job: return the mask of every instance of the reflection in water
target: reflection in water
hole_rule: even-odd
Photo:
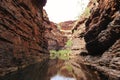
[[[43,62],[31,65],[30,66],[20,70],[6,75],[7,76],[1,77],[0,76],[0,80],[48,80],[50,79],[46,79],[45,74],[46,76],[48,69],[47,71],[48,67],[48,63],[47,65],[48,61],[48,60],[44,61]]]
[[[77,80],[74,78],[66,77],[59,74],[56,75],[49,80]]]
[[[101,80],[96,78],[96,75],[93,74],[93,71],[89,71],[89,70],[83,67],[83,69],[81,64],[81,68],[79,68],[76,70],[75,71],[76,67],[74,70],[69,66],[71,65],[65,65],[65,61],[61,60],[45,60],[47,61],[43,61],[43,62],[32,65],[30,65],[30,66],[20,70],[6,75],[7,76],[0,77],[0,80]],[[76,74],[73,74],[76,72],[77,74],[79,76],[76,76]]]

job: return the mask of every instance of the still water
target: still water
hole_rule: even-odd
[[[45,61],[41,62],[43,63],[37,63],[29,66],[23,69],[21,69],[15,72],[11,73],[8,74],[2,77],[0,77],[0,80],[100,80],[100,79],[95,72],[88,69],[83,65],[81,63],[80,67],[74,65],[74,66],[70,64],[69,65],[69,61],[66,65],[66,61],[60,60],[47,60]]]
[[[49,80],[77,80],[74,78],[66,77],[59,74],[56,75],[50,78],[52,79]]]

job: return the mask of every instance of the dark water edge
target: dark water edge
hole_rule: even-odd
[[[23,69],[19,69],[19,70],[8,74],[2,77],[0,77],[0,80],[47,80],[43,77],[46,73],[48,68],[47,64],[48,60],[49,59],[45,60],[39,63],[33,64]],[[44,73],[41,73],[42,72]]]
[[[91,70],[86,67],[84,67],[86,66],[81,64],[81,68],[82,70],[85,74],[85,78],[80,78],[68,76],[65,76],[61,74],[57,74],[60,72],[60,69],[63,65],[65,61],[61,60],[53,60],[47,59],[47,60],[40,62],[42,63],[37,63],[29,66],[23,69],[21,69],[15,72],[10,73],[2,77],[0,77],[0,80],[59,80],[57,79],[62,80],[103,80],[99,78],[100,79],[96,78],[100,76],[93,73],[95,72]],[[62,74],[68,75],[70,73],[66,73],[66,72]],[[81,74],[83,73],[79,74],[79,75],[83,75]]]

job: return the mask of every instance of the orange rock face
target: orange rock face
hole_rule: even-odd
[[[19,64],[34,63],[32,62],[36,61],[34,60],[43,56],[40,55],[48,53],[47,48],[47,41],[44,36],[45,35],[44,30],[45,32],[45,27],[43,23],[44,22],[43,18],[42,7],[45,5],[46,1],[47,0],[0,0],[0,69],[3,68],[8,67],[15,66]],[[39,5],[37,4],[38,2],[39,4]],[[42,3],[39,3],[40,2]]]
[[[45,23],[47,24],[46,28],[47,27],[45,32],[45,36],[48,42],[48,49],[51,50],[57,50],[62,49],[65,45],[67,41],[67,37],[64,36],[61,31],[57,28],[57,24],[55,24],[52,22],[48,23],[50,24]]]
[[[66,22],[62,22],[58,24],[60,25],[62,30],[72,30],[72,29],[74,25],[75,21],[64,21]]]

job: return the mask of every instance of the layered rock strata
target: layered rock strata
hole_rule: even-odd
[[[98,0],[98,6],[97,6],[91,10],[91,14],[87,21],[85,25],[86,25],[86,32],[84,38],[86,42],[86,49],[88,50],[88,54],[91,56],[87,56],[86,59],[90,64],[91,65],[102,74],[106,76],[107,77],[102,80],[119,80],[120,78],[120,45],[120,0]]]
[[[43,13],[43,6],[45,5],[46,1],[47,0],[0,0],[0,75],[3,75],[7,73],[6,71],[10,72],[15,70],[17,69],[13,67],[20,66],[22,66],[34,63],[34,62],[43,60],[45,55],[48,54],[47,45],[48,47],[47,39],[43,36],[45,36],[45,25],[43,24],[44,20]]]

